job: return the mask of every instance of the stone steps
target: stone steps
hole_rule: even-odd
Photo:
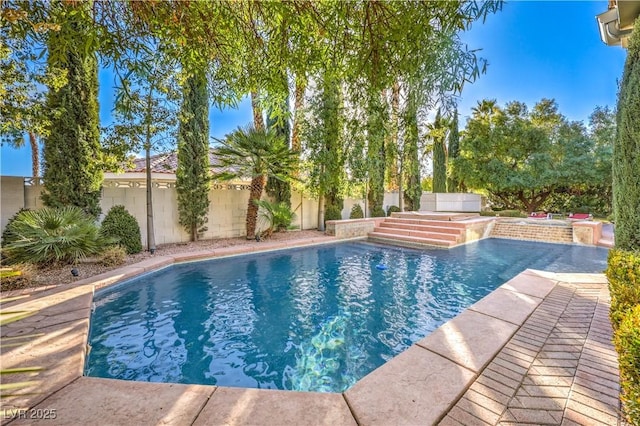
[[[379,232],[374,231],[369,233],[369,239],[376,241],[384,242],[390,244],[416,246],[426,246],[447,248],[455,246],[457,243],[454,241],[431,238],[424,238],[413,236],[409,236]]]
[[[405,218],[392,217],[386,219],[373,229],[373,231],[368,233],[369,238],[387,243],[399,245],[439,247],[448,248],[464,242],[464,235],[466,228],[466,224],[452,221]]]

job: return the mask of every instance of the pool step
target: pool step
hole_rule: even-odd
[[[611,239],[606,238],[602,238],[598,241],[597,246],[609,248],[613,248],[615,245],[614,241]]]
[[[454,241],[437,239],[433,238],[424,238],[413,236],[409,236],[372,231],[368,235],[369,239],[376,241],[384,242],[390,244],[394,244],[414,246],[426,246],[448,248],[458,244]]]
[[[382,241],[386,243],[408,245],[414,246],[451,247],[464,242],[464,235],[466,228],[465,223],[450,221],[391,217],[386,219],[377,226],[368,235],[370,239]]]

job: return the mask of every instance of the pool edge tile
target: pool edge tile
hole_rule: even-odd
[[[519,292],[499,287],[479,301],[470,306],[468,309],[474,311],[515,324],[520,326],[526,319],[537,307],[541,303],[543,299],[538,297],[532,296]]]
[[[320,424],[325,425],[357,425],[349,407],[342,394],[336,393],[296,392],[278,390],[222,387],[218,387],[197,417],[192,425],[231,424],[250,424],[273,425],[289,424],[312,425]]]
[[[509,340],[518,329],[518,325],[478,312],[470,310],[465,310],[461,314],[450,320],[415,344],[440,355],[476,373],[482,370],[495,356]]]
[[[351,388],[344,393],[346,400],[359,424],[374,425],[403,424],[433,424],[443,417],[476,377],[475,373],[436,353],[416,345],[406,350],[361,379]]]

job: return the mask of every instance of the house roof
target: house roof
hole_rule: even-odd
[[[156,173],[175,174],[178,165],[177,152],[170,152],[168,153],[157,154],[150,157],[151,167],[151,172]],[[125,169],[125,172],[146,172],[146,162],[144,157],[140,158],[133,159],[133,167]],[[212,149],[209,152],[209,162],[211,169],[215,172],[219,171],[217,158]]]

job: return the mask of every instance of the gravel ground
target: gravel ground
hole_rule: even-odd
[[[88,259],[77,265],[79,276],[74,278],[71,273],[72,265],[58,265],[45,268],[32,268],[24,274],[29,276],[29,280],[20,280],[16,281],[4,279],[0,282],[1,291],[6,291],[27,288],[48,287],[67,284],[127,265],[137,263],[152,256],[147,252],[142,252],[137,254],[128,256],[123,264],[107,267],[98,263],[97,259]],[[210,240],[205,240],[194,242],[158,245],[155,255],[159,256],[194,251],[245,245],[254,245],[259,243],[241,237]],[[311,230],[294,231],[275,233],[267,241],[284,241],[306,239],[323,236],[323,232]]]

